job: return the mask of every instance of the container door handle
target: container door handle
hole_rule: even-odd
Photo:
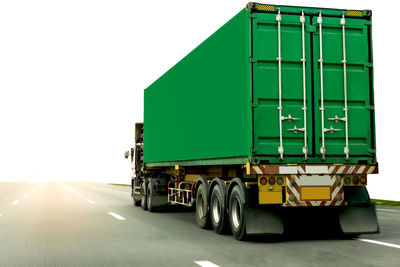
[[[328,120],[331,120],[336,122],[337,124],[340,120],[341,121],[345,122],[346,120],[345,116],[344,118],[339,118],[336,114],[335,117],[331,118],[328,118]]]
[[[334,129],[333,126],[330,126],[330,128],[324,128],[324,130],[322,131],[326,132],[330,132],[332,134],[335,132],[343,130],[341,129]]]
[[[305,129],[303,128],[297,128],[296,124],[294,127],[295,128],[289,129],[287,129],[287,131],[291,131],[295,133],[296,134],[298,133],[296,132],[302,131],[300,132],[305,132]]]
[[[287,120],[290,122],[293,120],[293,121],[300,120],[300,118],[296,118],[291,116],[291,114],[289,114],[288,117],[286,117],[282,116],[281,119],[282,121]]]

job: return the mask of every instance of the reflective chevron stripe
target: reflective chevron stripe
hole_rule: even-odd
[[[290,207],[313,206],[343,206],[347,204],[344,200],[344,187],[342,182],[339,186],[335,175],[316,176],[310,177],[313,175],[297,175],[292,177],[291,179],[289,175],[286,178],[286,185],[287,183],[286,192],[287,202],[283,204],[283,206]],[[301,187],[307,184],[308,179],[320,180],[320,182],[312,182],[317,186],[329,186],[331,194],[330,196],[330,200],[302,200],[301,191]],[[294,183],[292,183],[292,179],[294,179]]]
[[[374,174],[378,173],[378,165],[298,165],[294,166],[286,165],[251,165],[251,174],[295,174],[299,175],[304,174],[357,174]]]

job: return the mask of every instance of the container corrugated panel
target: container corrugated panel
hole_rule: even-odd
[[[249,159],[253,162],[276,163],[375,163],[375,152],[371,31],[370,11],[349,12],[345,10],[311,8],[262,5],[251,3],[244,9],[155,82],[145,90],[144,131],[144,160],[147,166],[170,165],[178,163],[191,165],[234,164],[243,164]],[[276,17],[279,9],[281,15],[280,34],[282,64],[281,68],[282,116],[286,118],[282,122],[282,143],[284,151],[282,160],[278,151],[280,144],[279,103],[278,26]],[[340,19],[345,13],[345,35],[347,103],[348,107],[348,138],[350,157],[346,160],[344,149],[346,145],[344,115],[345,98],[344,93],[343,30]],[[306,130],[295,130],[304,128],[303,63],[303,37],[306,64],[304,71],[306,94]],[[321,102],[320,41],[323,49],[323,88],[324,98]],[[324,107],[324,127],[333,131],[326,130],[322,139],[322,118],[320,107],[323,101]],[[304,162],[305,131],[307,135],[308,160]],[[318,15],[320,11],[322,16],[322,39],[319,33]],[[325,143],[326,159],[322,159],[321,150],[323,138]],[[305,14],[304,32],[300,18],[303,9]]]

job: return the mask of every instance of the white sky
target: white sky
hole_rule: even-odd
[[[0,181],[68,180],[130,183],[130,161],[123,159],[123,152],[133,145],[134,123],[143,120],[143,90],[244,7],[247,2],[235,0],[225,1],[158,1],[84,0],[54,1],[0,1]],[[380,164],[380,174],[369,177],[369,189],[372,197],[399,200],[400,178],[398,174],[400,143],[397,139],[400,134],[399,104],[400,90],[398,65],[400,61],[398,28],[399,6],[396,2],[372,1],[279,1],[275,4],[314,6],[373,10],[373,33],[378,160]]]

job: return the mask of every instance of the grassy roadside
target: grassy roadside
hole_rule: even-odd
[[[371,199],[371,202],[377,204],[375,205],[379,205],[396,206],[400,206],[400,201],[393,201],[385,200],[375,199]]]
[[[119,184],[113,183],[109,183],[110,185],[121,186],[132,186],[129,184]]]

